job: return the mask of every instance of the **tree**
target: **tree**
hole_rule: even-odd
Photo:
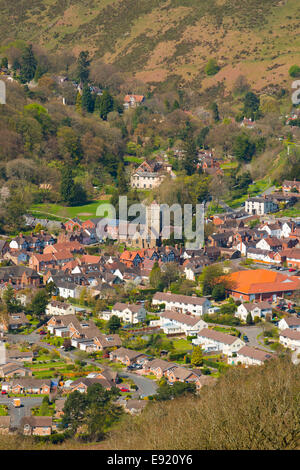
[[[212,290],[212,298],[216,301],[221,301],[225,299],[226,297],[226,291],[224,285],[220,284],[219,284],[215,286],[214,287]]]
[[[68,395],[63,410],[64,413],[61,425],[62,428],[70,426],[72,432],[76,433],[79,428],[85,429],[90,440],[100,440],[106,431],[119,417],[121,413],[121,409],[116,405],[113,402],[119,394],[119,390],[114,387],[109,391],[104,388],[101,384],[95,383],[88,387],[86,394],[75,391]]]
[[[167,287],[170,288],[170,284],[173,282],[177,281],[179,278],[179,269],[177,264],[173,262],[168,262],[170,263],[166,263],[164,267],[164,271],[162,273],[162,279],[161,279],[163,287]]]
[[[219,122],[220,120],[219,112],[217,103],[215,102],[213,103],[212,103],[211,107],[213,115],[214,122]]]
[[[203,357],[202,348],[199,346],[195,346],[193,350],[191,360],[191,364],[197,367],[202,365],[203,363]]]
[[[178,101],[179,100],[174,100],[172,109],[174,110],[172,111],[179,109],[180,109],[180,105]]]
[[[230,287],[229,282],[223,275],[223,268],[219,265],[211,265],[204,268],[202,273],[200,277],[200,280],[202,284],[203,295],[211,295],[213,290],[216,285],[222,286],[223,285],[226,289]]]
[[[182,165],[184,170],[185,170],[187,175],[193,175],[197,170],[198,156],[196,146],[193,140],[189,139],[185,144],[184,146],[185,156],[184,156]]]
[[[8,59],[7,57],[3,57],[1,60],[0,67],[4,68],[8,68]]]
[[[72,170],[69,166],[65,166],[62,170],[61,175],[61,184],[60,193],[63,201],[69,203],[70,201],[74,185],[73,175],[73,171]]]
[[[82,109],[82,96],[80,92],[78,91],[76,96],[76,100],[75,104],[76,110],[77,112],[81,113]]]
[[[252,157],[255,153],[256,149],[256,147],[255,143],[251,141],[249,137],[245,134],[244,133],[239,135],[238,135],[235,140],[233,147],[233,153],[236,157],[238,160],[247,162],[251,161]]]
[[[214,59],[210,59],[207,64],[205,68],[205,72],[208,76],[212,76],[216,74],[220,69],[220,67],[218,65],[216,60]]]
[[[197,135],[196,144],[201,148],[205,148],[205,141],[207,136],[209,132],[209,127],[205,127],[203,128],[202,128],[198,136]]]
[[[190,394],[195,395],[196,391],[196,386],[194,383],[176,382],[171,386],[165,381],[163,381],[158,388],[155,396],[153,397],[158,401],[164,401],[173,399],[181,396]]]
[[[149,277],[150,285],[154,288],[158,290],[161,285],[162,275],[161,270],[157,261],[155,261],[155,262],[150,273]]]
[[[102,119],[105,120],[107,119],[107,115],[112,111],[114,106],[114,102],[112,97],[107,90],[104,90],[103,93],[100,98],[99,103],[99,114]]]
[[[45,314],[45,309],[49,302],[49,296],[48,292],[44,289],[42,289],[37,292],[32,301],[30,305],[30,309],[34,315],[39,316]]]
[[[81,98],[81,106],[83,110],[89,113],[93,113],[94,109],[94,101],[89,87],[86,83],[83,87],[83,90]]]
[[[70,394],[68,396],[64,405],[62,423],[61,422],[62,429],[69,426],[74,434],[80,425],[84,422],[86,416],[86,412],[88,405],[88,401],[86,395],[76,390]]]
[[[31,45],[26,46],[22,55],[21,64],[20,76],[22,81],[25,83],[30,81],[34,78],[37,66],[37,61],[34,55],[32,47],[32,43]]]
[[[247,92],[249,90],[250,86],[248,82],[246,77],[243,75],[239,75],[236,80],[233,87],[233,91],[240,94]]]
[[[84,84],[88,81],[89,75],[90,60],[89,59],[89,52],[87,51],[81,51],[78,58],[77,63],[76,79],[82,84]]]
[[[121,325],[121,322],[119,317],[115,315],[112,315],[107,324],[107,327],[110,333],[114,333],[113,334],[120,329]]]
[[[128,185],[126,180],[125,167],[123,161],[121,161],[118,165],[117,175],[118,187],[118,191],[119,195],[125,195],[128,191]]]
[[[24,220],[24,215],[30,206],[30,198],[27,199],[27,193],[24,191],[14,190],[16,191],[12,191],[5,205],[5,209],[4,220],[8,230],[14,231],[21,230],[24,226],[25,221]]]
[[[82,186],[82,185],[78,183],[74,183],[70,196],[69,201],[68,201],[71,206],[77,206],[86,204],[87,200],[87,195],[85,190]]]
[[[17,312],[21,310],[21,305],[19,301],[15,298],[15,293],[13,288],[9,283],[7,287],[4,291],[2,296],[6,309],[7,313],[12,313]]]
[[[300,77],[300,67],[298,65],[294,65],[290,67],[289,71],[289,75],[294,78],[296,78]]]
[[[247,325],[252,325],[253,323],[251,312],[250,311],[247,315],[246,320]]]
[[[82,160],[83,156],[83,151],[80,137],[75,131],[75,130],[67,126],[64,126],[59,128],[57,135],[58,142],[60,153],[64,159],[70,160],[73,164],[78,163]]]
[[[248,92],[247,92],[244,98],[244,102],[243,111],[245,117],[254,120],[259,117],[259,113],[260,99],[256,94],[250,91]]]

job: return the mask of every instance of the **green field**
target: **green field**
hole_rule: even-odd
[[[248,193],[251,197],[257,196],[263,192],[271,186],[271,184],[268,179],[263,179],[257,181],[249,186],[246,193],[242,196],[239,198],[230,199],[225,201],[229,206],[233,208],[237,208],[244,202],[245,202],[248,197]]]
[[[85,205],[81,206],[68,207],[57,204],[36,204],[31,207],[30,211],[35,217],[45,218],[63,221],[67,219],[77,217],[83,220],[87,220],[91,217],[96,217],[97,208],[102,204],[109,202],[107,201],[93,201]]]

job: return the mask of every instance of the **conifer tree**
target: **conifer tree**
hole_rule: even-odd
[[[92,113],[94,109],[94,101],[89,87],[86,83],[83,88],[83,92],[81,98],[81,104],[82,110],[83,110],[89,113]]]
[[[30,43],[25,49],[22,56],[21,67],[20,75],[21,79],[24,83],[29,82],[33,79],[36,71],[37,65],[37,61],[35,57],[33,51],[32,46]]]

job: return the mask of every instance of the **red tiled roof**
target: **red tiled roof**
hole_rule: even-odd
[[[225,277],[233,283],[232,291],[236,292],[240,292],[245,294],[266,293],[286,291],[292,291],[300,289],[300,280],[294,276],[288,276],[281,273],[271,271],[262,269],[255,270],[245,270],[232,273]]]
[[[81,263],[84,264],[96,264],[100,262],[101,260],[101,256],[90,255],[86,254],[88,255],[83,255],[81,258]]]
[[[133,99],[137,102],[142,102],[144,98],[144,95],[126,95],[124,99],[125,102],[130,102],[131,98],[135,98]]]

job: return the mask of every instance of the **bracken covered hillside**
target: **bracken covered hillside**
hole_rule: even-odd
[[[194,86],[206,88],[220,81],[225,81],[226,88],[230,89],[237,76],[241,74],[247,75],[249,81],[259,90],[271,83],[284,84],[289,67],[299,61],[300,34],[300,6],[298,0],[157,0],[18,0],[11,2],[0,0],[0,43],[7,43],[16,39],[31,41],[52,50],[59,49],[71,50],[76,53],[83,49],[87,49],[98,58],[103,58],[105,62],[114,63],[119,69],[135,75],[138,79],[151,83],[174,81],[181,83],[191,82]],[[207,77],[204,72],[205,65],[210,58],[215,58],[222,68],[214,77]]]
[[[161,403],[151,403],[142,415],[125,423],[113,433],[107,442],[102,443],[102,447],[111,449],[186,450],[263,450],[298,449],[300,444],[300,386],[299,377],[300,369],[286,358],[272,361],[262,367],[253,366],[248,369],[232,369],[222,377],[215,386],[202,390],[198,398],[185,397]]]

